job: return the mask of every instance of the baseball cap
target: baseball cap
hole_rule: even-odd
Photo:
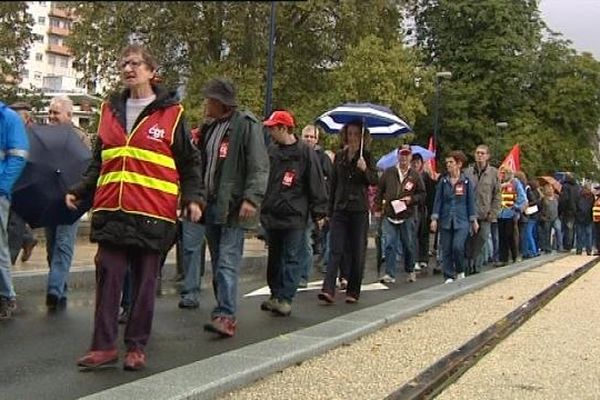
[[[283,125],[287,127],[294,127],[295,125],[293,116],[289,112],[285,111],[274,111],[268,119],[263,122],[263,125],[270,127],[278,125]]]
[[[411,151],[410,145],[405,145],[407,144],[400,146],[398,149],[399,154],[404,155],[411,155],[412,153],[412,149]]]

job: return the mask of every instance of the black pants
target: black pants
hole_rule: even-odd
[[[598,253],[600,253],[600,222],[594,222],[593,225],[593,244],[595,245],[597,254]]]
[[[512,259],[515,263],[518,256],[518,249],[517,242],[515,239],[515,221],[512,219],[498,219],[499,247],[499,262],[508,262],[509,258],[509,250],[512,257]]]
[[[359,298],[365,264],[368,224],[368,212],[357,212],[335,211],[332,216],[330,228],[330,258],[322,290],[330,294],[334,294],[338,274],[338,270],[341,266],[342,259],[348,264],[348,284],[346,294]]]
[[[416,214],[416,228],[417,234],[415,258],[417,262],[422,263],[428,263],[429,259],[429,250],[430,232],[429,228],[430,226],[430,222],[429,215],[426,208],[417,210],[419,211]]]

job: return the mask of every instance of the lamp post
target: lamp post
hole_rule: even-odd
[[[267,77],[266,87],[265,108],[265,118],[268,118],[271,112],[272,106],[272,98],[273,76],[274,52],[275,30],[275,19],[276,15],[275,11],[275,1],[272,1],[271,4],[270,27],[269,34],[269,45],[268,56]]]
[[[451,78],[453,74],[449,71],[440,71],[435,74],[435,94],[434,117],[434,125],[433,140],[434,146],[436,153],[436,159],[438,158],[439,150],[438,140],[439,130],[440,99],[440,83],[441,79],[446,78]]]
[[[504,121],[501,121],[496,123],[496,146],[495,144],[496,152],[496,157],[499,166],[500,162],[500,138],[499,133],[500,129],[504,129],[508,128],[508,123]]]

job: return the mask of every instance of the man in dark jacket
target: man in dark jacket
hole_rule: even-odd
[[[386,246],[385,250],[386,268],[385,275],[379,280],[383,283],[395,283],[397,246],[401,245],[403,250],[404,266],[405,270],[408,275],[407,282],[416,282],[416,275],[414,271],[415,255],[415,246],[414,241],[416,236],[415,217],[418,208],[425,200],[425,186],[419,173],[410,167],[411,149],[409,145],[403,145],[398,151],[399,164],[385,170],[379,181],[376,203],[377,210],[382,214],[383,222],[383,232],[386,238]]]
[[[430,173],[424,169],[424,164],[422,156],[417,153],[413,153],[411,161],[411,168],[419,173],[423,181],[425,189],[425,201],[421,202],[417,207],[416,218],[416,231],[417,237],[415,241],[415,259],[416,257],[415,270],[417,271],[428,267],[429,259],[429,245],[430,233],[429,228],[430,222],[430,216],[435,196],[436,184],[435,180],[431,177]]]
[[[267,231],[268,252],[267,279],[272,296],[261,304],[261,310],[272,311],[278,315],[287,316],[291,313],[291,303],[296,292],[302,271],[301,263],[306,229],[309,218],[319,226],[327,212],[328,206],[323,174],[316,152],[293,134],[294,120],[288,111],[275,111],[263,124],[268,127],[273,142],[269,148],[270,168],[268,184],[261,210],[261,223]]]
[[[203,130],[200,148],[204,169],[204,184],[207,196],[207,206],[204,214],[207,240],[213,267],[213,287],[217,303],[211,314],[211,322],[204,325],[204,329],[217,334],[222,337],[231,337],[235,335],[239,270],[243,254],[244,228],[255,228],[257,224],[257,214],[266,190],[269,164],[266,148],[259,122],[253,114],[248,111],[242,111],[237,109],[236,90],[231,82],[223,79],[213,79],[206,84],[203,90],[203,94],[206,100],[206,116],[214,120]]]
[[[561,221],[563,233],[563,247],[565,252],[570,252],[574,243],[575,216],[577,207],[577,199],[580,192],[580,188],[571,173],[566,173],[565,178],[559,198],[559,217]]]

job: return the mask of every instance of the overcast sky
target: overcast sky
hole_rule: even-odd
[[[600,61],[600,0],[541,0],[539,7],[543,18],[548,26],[551,30],[561,32],[565,37],[573,42],[573,46],[578,52],[587,51],[593,54],[596,59]]]

